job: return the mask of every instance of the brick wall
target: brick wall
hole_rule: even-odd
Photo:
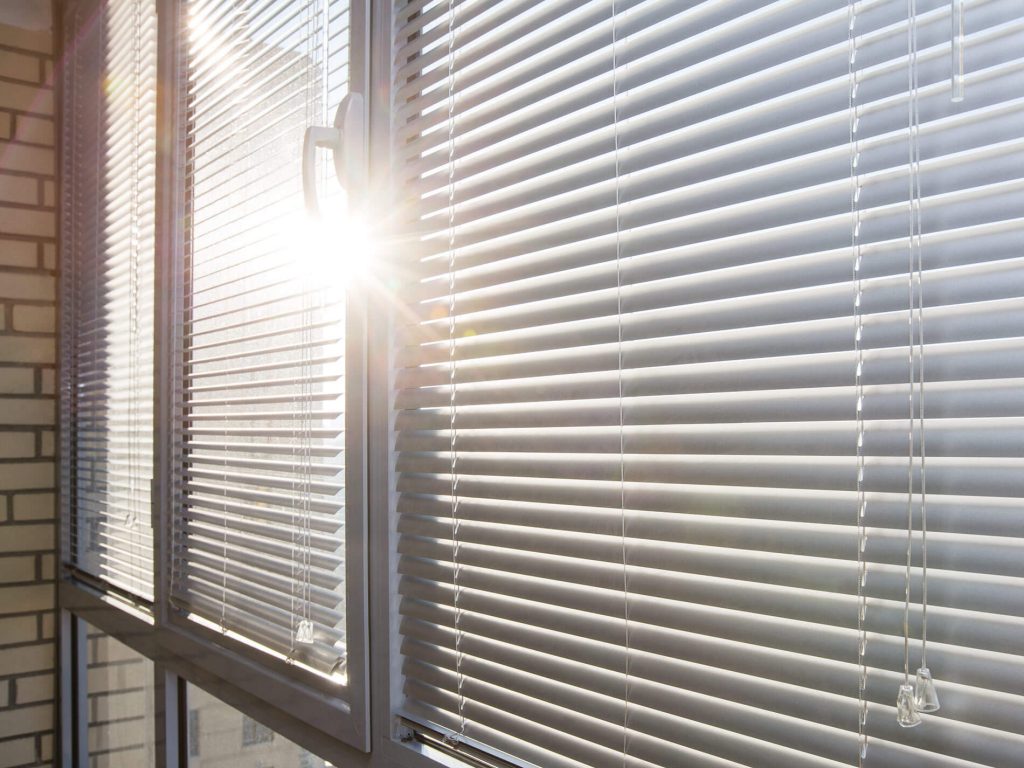
[[[0,24],[0,767],[52,765],[54,745],[55,587],[54,480],[56,199],[52,73],[52,35],[47,31],[34,31]]]

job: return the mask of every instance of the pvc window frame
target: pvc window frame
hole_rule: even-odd
[[[366,424],[364,398],[367,387],[365,360],[365,307],[356,295],[346,303],[346,417],[345,600],[348,683],[343,687],[333,686],[311,673],[193,621],[175,611],[169,603],[172,547],[172,519],[177,501],[176,474],[181,448],[176,400],[179,365],[175,358],[181,348],[175,321],[183,306],[185,191],[184,160],[185,122],[181,84],[184,80],[184,0],[161,0],[158,17],[160,82],[166,84],[158,113],[158,131],[163,137],[157,172],[157,281],[156,332],[154,484],[154,519],[160,521],[153,535],[156,542],[155,606],[157,623],[172,648],[192,640],[206,644],[209,650],[194,659],[197,666],[266,701],[287,701],[289,709],[311,725],[363,752],[369,748],[367,667],[366,490]],[[350,0],[350,88],[365,93],[368,74],[366,64],[370,0]]]
[[[158,0],[158,135],[156,265],[158,286],[155,323],[154,560],[154,602],[135,601],[66,567],[58,574],[59,636],[57,763],[68,768],[88,764],[88,729],[85,627],[87,622],[155,663],[157,768],[188,768],[186,683],[195,685],[339,768],[433,768],[466,764],[418,742],[394,713],[401,696],[401,677],[396,637],[395,518],[390,442],[392,426],[391,316],[383,301],[362,304],[360,350],[365,357],[361,444],[353,453],[365,456],[361,515],[347,531],[347,556],[359,569],[348,573],[347,613],[358,617],[356,631],[350,631],[350,681],[345,701],[296,678],[294,665],[275,666],[271,656],[244,646],[224,647],[216,633],[200,631],[194,623],[172,619],[168,604],[170,537],[175,454],[173,321],[181,296],[183,186],[180,117],[180,56],[181,0]],[[368,165],[380,171],[366,193],[371,210],[386,210],[394,197],[390,170],[392,60],[391,7],[377,0],[354,0],[352,20],[365,37],[349,72],[362,83],[367,102]],[[58,541],[62,540],[64,520],[58,519]],[[65,0],[58,8],[69,7],[77,0]]]

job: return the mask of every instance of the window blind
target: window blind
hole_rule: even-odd
[[[152,536],[150,520],[150,484],[152,473],[153,288],[156,48],[155,4],[147,0],[109,0],[100,3],[86,2],[71,5],[64,21],[66,63],[63,75],[63,142],[61,382],[62,398],[62,490],[66,562],[83,572],[143,599],[152,599]]]
[[[401,716],[514,762],[542,766],[1015,766],[1024,752],[1024,521],[1021,513],[1024,244],[1024,15],[1019,2],[966,1],[964,101],[950,101],[950,4],[833,0],[673,3],[656,0],[420,1],[395,5],[395,181],[405,219],[403,304],[412,317],[400,330],[394,398],[402,688]],[[943,705],[918,728],[899,728],[894,705],[904,666],[903,620],[908,503],[914,524],[909,632],[911,675],[920,656],[922,475],[927,478],[929,661]],[[908,257],[917,247],[922,257],[919,286]]]
[[[172,600],[186,615],[326,675],[344,675],[344,285],[334,260],[338,244],[322,237],[302,208],[301,148],[307,126],[328,124],[347,87],[348,6],[336,0],[279,0],[255,3],[194,0],[185,3],[187,35],[183,42],[188,213],[182,339],[180,503],[175,508]],[[317,171],[326,179],[325,163]]]

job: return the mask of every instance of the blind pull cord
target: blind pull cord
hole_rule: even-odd
[[[299,515],[301,521],[299,553],[299,591],[300,615],[294,638],[295,644],[310,645],[314,643],[314,625],[312,621],[310,573],[310,518],[311,470],[310,463],[311,419],[309,378],[311,374],[311,354],[312,334],[311,327],[313,313],[311,292],[314,288],[309,270],[303,270],[300,281],[302,307],[300,336],[301,346],[300,380],[299,385],[300,427],[299,452],[300,456]],[[316,62],[315,23],[315,13],[311,3],[305,6],[306,20],[307,57],[312,62]],[[312,125],[316,104],[312,66],[305,68],[306,92],[306,125]]]
[[[623,594],[624,664],[623,675],[622,765],[626,767],[629,751],[629,703],[631,663],[630,644],[630,618],[628,588],[627,521],[625,495],[625,453],[623,385],[622,260],[620,206],[621,202],[619,113],[618,96],[618,17],[616,0],[611,0],[611,54],[612,76],[612,105],[614,148],[616,302],[617,340],[617,382],[620,471],[619,483],[620,487],[621,547]]]
[[[129,534],[130,578],[134,581],[142,572],[142,541],[138,524],[141,505],[138,474],[142,466],[139,455],[140,400],[138,389],[140,344],[139,311],[140,293],[139,289],[141,200],[139,187],[141,142],[136,134],[131,147],[131,201],[129,251],[130,265],[129,270],[130,292],[129,350],[130,354],[129,366],[128,419],[129,426],[128,447],[129,501],[125,522]],[[132,37],[133,97],[132,110],[134,126],[141,125],[141,35],[133,32]],[[142,25],[141,0],[132,3],[133,29],[140,30]]]
[[[951,101],[955,103],[963,102],[965,96],[965,0],[951,0]]]
[[[226,618],[227,592],[228,530],[227,513],[228,494],[226,486],[228,471],[228,414],[226,409],[222,421],[222,443],[221,447],[222,467],[221,489],[222,501],[221,517],[222,521],[222,560],[221,564],[222,576],[222,590],[220,610],[220,627],[222,634],[227,632]]]
[[[922,191],[921,178],[919,71],[917,60],[916,30],[917,24],[915,15],[913,26],[915,39],[913,52],[914,58],[912,86],[910,96],[912,111],[912,163],[911,170],[913,182],[912,197],[914,224],[913,243],[916,260],[914,275],[917,300],[916,313],[918,360],[917,364],[919,464],[922,582],[921,609],[921,661],[916,673],[915,686],[915,704],[919,712],[936,712],[940,706],[931,673],[927,661],[928,556],[927,547],[926,433],[925,420],[925,350],[924,327]]]
[[[907,71],[908,79],[908,232],[907,243],[908,265],[907,279],[908,297],[908,367],[909,371],[908,400],[909,415],[908,430],[907,501],[906,562],[904,586],[903,637],[903,681],[899,688],[897,698],[897,723],[906,728],[918,726],[922,721],[916,705],[914,687],[910,683],[910,609],[913,535],[914,473],[915,464],[914,447],[915,407],[914,399],[915,371],[914,283],[915,253],[915,236],[916,232],[914,195],[915,191],[914,162],[915,152],[914,93],[917,71],[917,45],[916,0],[908,0],[907,33],[908,59]]]
[[[100,552],[99,536],[101,523],[105,526],[111,523],[111,515],[109,511],[110,490],[108,485],[105,495],[101,496],[108,505],[103,511],[93,511],[88,514],[87,548],[89,552]],[[92,253],[98,255],[102,253],[100,233],[103,224],[101,216],[100,206],[95,206]],[[97,461],[92,461],[86,474],[87,483],[91,491],[100,496],[97,480]],[[100,307],[100,275],[95,273],[92,280],[93,308]],[[90,372],[99,371],[99,344],[91,344],[91,361]],[[102,173],[97,172],[94,196],[95,201],[104,199],[102,185]],[[96,134],[97,138],[103,135],[103,130],[101,110],[96,108]],[[100,34],[100,50],[107,50],[107,32],[105,23]],[[101,458],[105,463],[109,461],[109,449],[103,448],[97,458]],[[97,104],[103,103],[104,94],[100,85]]]
[[[863,292],[860,207],[859,138],[858,90],[856,21],[857,17],[856,0],[850,0],[848,7],[849,144],[850,150],[851,200],[851,246],[853,258],[854,304],[855,399],[856,439],[856,479],[857,570],[856,581],[857,596],[858,730],[858,766],[862,768],[867,754],[867,715],[866,610],[867,604],[865,587],[867,571],[866,550],[866,497],[864,484],[865,464],[864,441],[865,426],[863,373],[864,369],[863,338]]]
[[[455,0],[448,0],[447,102],[448,154],[447,162],[448,254],[448,280],[449,311],[448,324],[449,358],[449,416],[452,537],[452,562],[456,689],[458,713],[458,733],[447,733],[444,740],[451,748],[457,748],[465,738],[467,725],[466,708],[462,624],[461,588],[459,584],[460,566],[460,541],[459,496],[457,466],[457,365],[456,332],[455,187],[455,36],[456,32],[455,11]]]

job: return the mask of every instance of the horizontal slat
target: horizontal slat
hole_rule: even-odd
[[[857,630],[685,602],[679,599],[644,598],[630,595],[630,602],[631,648],[644,649],[646,637],[669,639],[681,631],[709,638],[704,643],[713,646],[723,640],[852,665],[856,664]],[[460,611],[477,612],[520,623],[591,638],[605,643],[622,644],[624,603],[621,591],[600,590],[572,585],[542,586],[526,578],[517,585],[514,578],[505,574],[508,589],[501,593],[460,587]],[[1022,671],[1012,662],[1017,656],[991,651],[981,651],[944,644],[934,644],[935,667],[941,659],[944,679],[983,689],[1018,695]],[[867,647],[867,664],[872,668],[897,674],[902,671],[903,637],[873,633]],[[401,582],[402,594],[415,601],[451,603],[451,585],[408,577]],[[672,656],[676,654],[662,644],[657,651]]]
[[[714,640],[679,631],[656,642],[648,627],[639,624],[629,632],[639,643],[630,649],[630,674],[656,681],[677,681],[677,686],[727,699],[760,704],[764,709],[794,715],[800,713],[811,721],[846,728],[855,715],[857,668],[853,663],[835,662],[724,640]],[[514,660],[538,653],[573,662],[566,671],[553,678],[592,688],[600,684],[603,673],[612,672],[620,676],[619,685],[607,692],[620,695],[625,689],[620,675],[626,669],[626,655],[623,643],[599,642],[567,632],[512,622],[472,612],[463,612],[459,625],[465,644],[494,659]],[[1016,728],[1012,717],[1007,717],[1003,705],[1016,703],[1019,697],[989,692],[943,680],[948,695],[944,699],[944,718],[1010,732]],[[455,634],[450,616],[441,607],[408,604],[402,634],[424,643],[432,642],[444,649],[454,648]],[[867,698],[872,704],[891,705],[891,689],[899,674],[879,671],[868,680]],[[625,635],[624,622],[618,622],[619,635]]]
[[[323,589],[311,583],[306,584],[304,572],[297,570],[294,577],[274,579],[271,574],[260,575],[250,570],[229,568],[226,573],[219,562],[189,562],[187,577],[250,599],[257,600],[266,607],[271,615],[283,612],[291,616],[300,615],[304,612],[317,624],[333,627],[340,623],[342,615],[335,610],[338,600],[332,589]]]
[[[559,555],[554,534],[544,544],[527,534],[519,534],[524,541],[476,544],[487,537],[471,528],[460,542],[459,567],[467,572],[465,585],[502,593],[508,589],[507,572],[512,571],[524,580],[534,580],[532,593],[573,585],[614,591],[622,589],[625,577],[631,600],[649,597],[671,600],[684,594],[689,602],[831,626],[856,627],[850,573],[855,571],[844,555],[856,547],[856,532],[846,533],[844,552],[829,551],[826,540],[820,548],[797,550],[789,559],[807,569],[804,579],[783,573],[781,558],[774,553],[763,555],[748,540],[706,537],[696,546],[684,540],[673,557],[670,539],[664,546],[626,539],[627,570],[611,554],[614,540],[571,547],[562,535]],[[1012,598],[1012,591],[1020,588],[1021,576],[977,577],[960,586],[961,596],[954,595],[956,571],[948,571],[950,542],[939,540],[941,551],[934,566],[937,587],[933,609],[936,642],[1001,653],[1014,653],[1017,647],[1015,639],[1024,621],[1019,599]],[[873,528],[869,553],[872,607],[868,630],[896,635],[901,634],[903,586],[896,553],[900,544],[905,544],[905,533],[879,533]],[[404,553],[419,560],[440,560],[443,566],[415,561],[405,564],[403,571],[444,582],[450,578],[445,561],[451,558],[452,544],[414,539],[404,546]],[[1011,600],[996,607],[999,613],[988,613],[965,597],[968,590],[994,590],[991,601],[998,602],[1000,592]],[[718,569],[705,567],[698,574],[679,558],[683,553],[693,556],[694,570],[718,557]],[[745,574],[738,565],[747,556],[752,561],[746,570],[753,579],[738,578]],[[411,536],[425,533],[408,523],[401,530]],[[1002,540],[1003,550],[1021,546],[1019,541]],[[825,577],[820,584],[810,584],[811,573]],[[999,547],[990,542],[989,550],[999,552]],[[755,564],[761,566],[761,573],[752,573]],[[730,565],[737,568],[736,575],[728,572]],[[974,554],[986,547],[975,545]],[[547,584],[548,579],[565,584]],[[728,548],[719,542],[730,541]]]
[[[514,334],[504,343],[500,337],[493,350],[479,337],[461,338],[455,365],[457,384],[527,377],[615,370],[621,353],[626,370],[668,365],[678,362],[680,339],[685,337],[686,357],[693,363],[723,362],[843,351],[851,347],[850,318],[839,313],[832,317],[775,317],[761,324],[745,326],[724,307],[725,315],[711,316],[705,323],[699,313],[680,309],[676,317],[654,318],[645,328],[642,318],[636,318],[627,334],[627,319],[623,317],[623,339],[621,345],[615,341],[619,331],[617,323],[582,329],[570,326],[563,336],[559,327],[548,328],[537,342],[527,336],[522,343],[533,351],[517,351]],[[1001,298],[932,308],[929,319],[930,338],[937,344],[1015,337],[1024,334],[1016,299]],[[865,319],[863,347],[867,350],[898,346],[907,339],[908,311],[891,309]],[[418,376],[422,384],[439,383],[440,374],[448,373],[450,352],[438,343],[409,353],[410,363],[432,365],[408,374]],[[424,380],[432,373],[435,381]],[[785,306],[774,310],[785,313]]]
[[[230,559],[244,560],[251,553],[260,553],[276,559],[282,572],[290,572],[293,565],[296,573],[300,572],[299,565],[307,557],[313,568],[331,572],[337,569],[341,562],[340,557],[332,552],[311,549],[307,552],[299,551],[300,532],[294,531],[294,544],[286,538],[282,541],[235,532],[220,521],[212,524],[182,522],[178,529],[178,535],[188,539],[188,546],[216,557],[223,557],[226,551]]]

